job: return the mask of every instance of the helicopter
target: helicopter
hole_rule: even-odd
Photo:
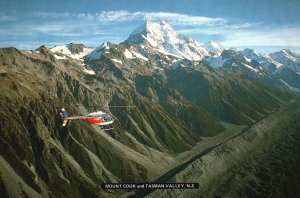
[[[69,116],[67,112],[64,108],[62,108],[60,114],[61,117],[63,121],[62,127],[63,125],[63,127],[69,124],[71,120],[86,120],[89,124],[94,125],[98,125],[104,130],[109,130],[113,129],[112,124],[114,122],[114,118],[110,115],[102,111],[98,111],[90,113],[86,116]]]

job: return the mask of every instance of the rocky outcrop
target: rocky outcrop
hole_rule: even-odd
[[[71,43],[67,45],[68,49],[70,50],[72,54],[79,54],[81,51],[82,53],[85,47],[83,44],[82,44]]]

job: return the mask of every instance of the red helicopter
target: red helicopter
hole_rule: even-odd
[[[113,117],[106,113],[102,111],[98,111],[94,112],[91,113],[86,116],[68,116],[68,114],[65,110],[63,107],[60,114],[63,121],[63,125],[61,126],[66,126],[72,120],[87,120],[88,123],[94,125],[98,125],[104,130],[110,130],[114,128],[111,126],[114,121]]]

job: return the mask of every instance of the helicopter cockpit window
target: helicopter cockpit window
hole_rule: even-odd
[[[110,115],[106,114],[105,114],[102,116],[105,121],[111,121],[112,119],[112,117]]]

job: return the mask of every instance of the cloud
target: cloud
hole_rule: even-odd
[[[300,27],[279,27],[277,28],[266,28],[257,30],[247,31],[231,32],[231,34],[227,34],[224,41],[222,43],[223,45],[228,46],[295,46],[299,46],[300,40],[299,35],[300,31]]]
[[[80,19],[90,20],[88,21],[90,21],[95,19],[94,15],[93,15],[89,13],[81,13],[76,16]]]
[[[11,26],[9,25],[5,25],[6,28],[2,29],[0,29],[0,36],[8,37],[13,36],[11,37],[18,36],[28,36],[26,37],[35,36],[47,35],[68,36],[76,36],[80,35],[78,31],[74,31],[76,26],[68,24],[60,23],[54,24],[56,23],[41,23],[37,24],[29,24],[31,25],[25,24],[20,24]]]
[[[96,13],[95,15],[99,22],[117,22],[128,21],[137,20],[140,16],[140,14],[138,13],[132,13],[122,10],[118,11],[103,11],[100,13]]]
[[[151,12],[147,13],[143,13],[144,15],[144,19],[147,20],[147,19],[152,20],[157,20],[164,19],[173,24],[174,25],[205,25],[222,24],[226,23],[226,20],[222,18],[213,18],[201,16],[196,16],[181,14],[177,13],[161,12]]]
[[[30,13],[30,16],[35,17],[42,18],[55,19],[60,18],[64,19],[72,17],[76,17],[76,15],[75,14],[71,14],[68,12],[59,13],[53,12],[45,12],[38,11]]]
[[[178,24],[187,25],[199,25],[208,24],[225,23],[226,21],[225,19],[219,18],[213,18],[201,16],[195,16],[177,13],[167,12],[129,12],[122,10],[118,11],[104,11],[100,13],[96,14],[98,20],[102,21],[103,22],[115,22],[130,21],[142,19],[145,20],[162,20],[162,19],[166,20],[170,23],[180,25]]]
[[[43,12],[35,12],[31,15],[38,17],[52,19],[81,19],[91,21],[95,20],[100,23],[119,22],[139,20],[160,20],[164,19],[173,24],[182,25],[188,25],[219,24],[226,23],[226,20],[222,18],[214,18],[210,17],[198,16],[183,14],[171,12],[130,12],[123,10],[118,10],[114,11],[103,11],[99,13],[83,13],[75,14],[65,13]]]
[[[117,27],[116,23],[121,23],[128,22],[133,24],[135,20],[138,26],[141,20],[165,20],[173,25],[188,25],[199,26],[203,25],[207,26],[216,25],[221,25],[227,22],[226,20],[221,18],[212,18],[200,16],[195,16],[169,12],[130,12],[123,10],[119,10],[115,11],[103,11],[99,13],[71,13],[67,12],[63,13],[47,12],[41,12],[39,11],[28,14],[23,19],[25,23],[11,24],[7,24],[5,31],[0,31],[0,35],[40,35],[38,34],[56,36],[71,36],[97,35],[102,35],[117,34],[112,31],[119,30],[127,27]],[[125,33],[120,31],[118,35],[124,34]],[[127,31],[130,33],[133,29]],[[126,38],[121,39],[125,40]]]
[[[36,25],[32,27],[32,30],[35,31],[42,33],[61,32],[66,32],[71,29],[73,28],[71,27],[67,24],[53,24],[45,23],[47,24],[42,24]]]
[[[195,26],[188,28],[179,28],[177,31],[177,32],[185,34],[213,34],[211,35],[220,34],[230,34],[242,31],[249,31],[253,29],[260,29],[263,24],[262,22],[254,23],[245,22],[247,23],[241,23],[229,24],[228,20],[227,22],[216,24],[213,26],[209,25],[205,26],[206,25],[199,26]]]
[[[0,14],[0,22],[5,22],[16,21],[17,20],[16,17],[12,16],[10,16],[2,14],[1,16]]]
[[[26,23],[13,24],[9,24],[5,31],[0,31],[0,35],[34,35],[65,36],[69,36],[100,35],[112,35],[112,40],[115,35],[124,35],[124,32],[115,33],[116,29],[128,28],[126,27],[117,27],[116,23],[127,22],[133,24],[135,20],[138,26],[141,20],[165,20],[173,25],[197,25],[199,26],[204,25],[208,26],[213,25],[220,25],[226,23],[226,20],[221,18],[212,18],[200,16],[195,16],[170,12],[130,12],[123,10],[119,10],[115,11],[103,11],[99,13],[71,13],[67,12],[63,13],[47,12],[33,12],[26,15]],[[129,34],[134,29],[130,29],[128,33]],[[126,38],[120,39],[125,40]]]
[[[268,25],[261,22],[256,22],[242,21],[238,19],[228,19],[216,17],[210,17],[191,15],[173,12],[131,12],[124,10],[117,10],[115,11],[104,11],[97,13],[76,13],[34,12],[29,14],[25,14],[25,17],[16,17],[9,15],[0,14],[0,22],[3,22],[0,31],[0,41],[4,39],[13,41],[18,38],[35,39],[35,38],[48,39],[52,41],[75,40],[85,39],[90,44],[95,41],[102,40],[109,40],[115,42],[120,42],[126,39],[134,28],[140,24],[142,20],[165,20],[169,23],[174,26],[177,32],[189,35],[195,39],[199,39],[200,42],[205,42],[214,38],[223,45],[227,47],[248,46],[299,46],[300,40],[299,36],[300,31],[300,27],[268,27]],[[16,21],[13,23],[9,22]]]
[[[201,39],[201,37],[215,37],[219,38],[219,43],[228,48],[233,47],[246,47],[257,46],[261,47],[268,46],[275,46],[279,47],[281,46],[300,47],[300,39],[299,35],[300,31],[300,27],[285,27],[281,26],[275,27],[270,27],[265,24],[261,22],[252,23],[248,22],[240,23],[234,23],[230,21],[225,22],[227,23],[220,24],[220,23],[213,26],[195,26],[188,28],[183,27],[176,30],[180,33],[187,34]]]

